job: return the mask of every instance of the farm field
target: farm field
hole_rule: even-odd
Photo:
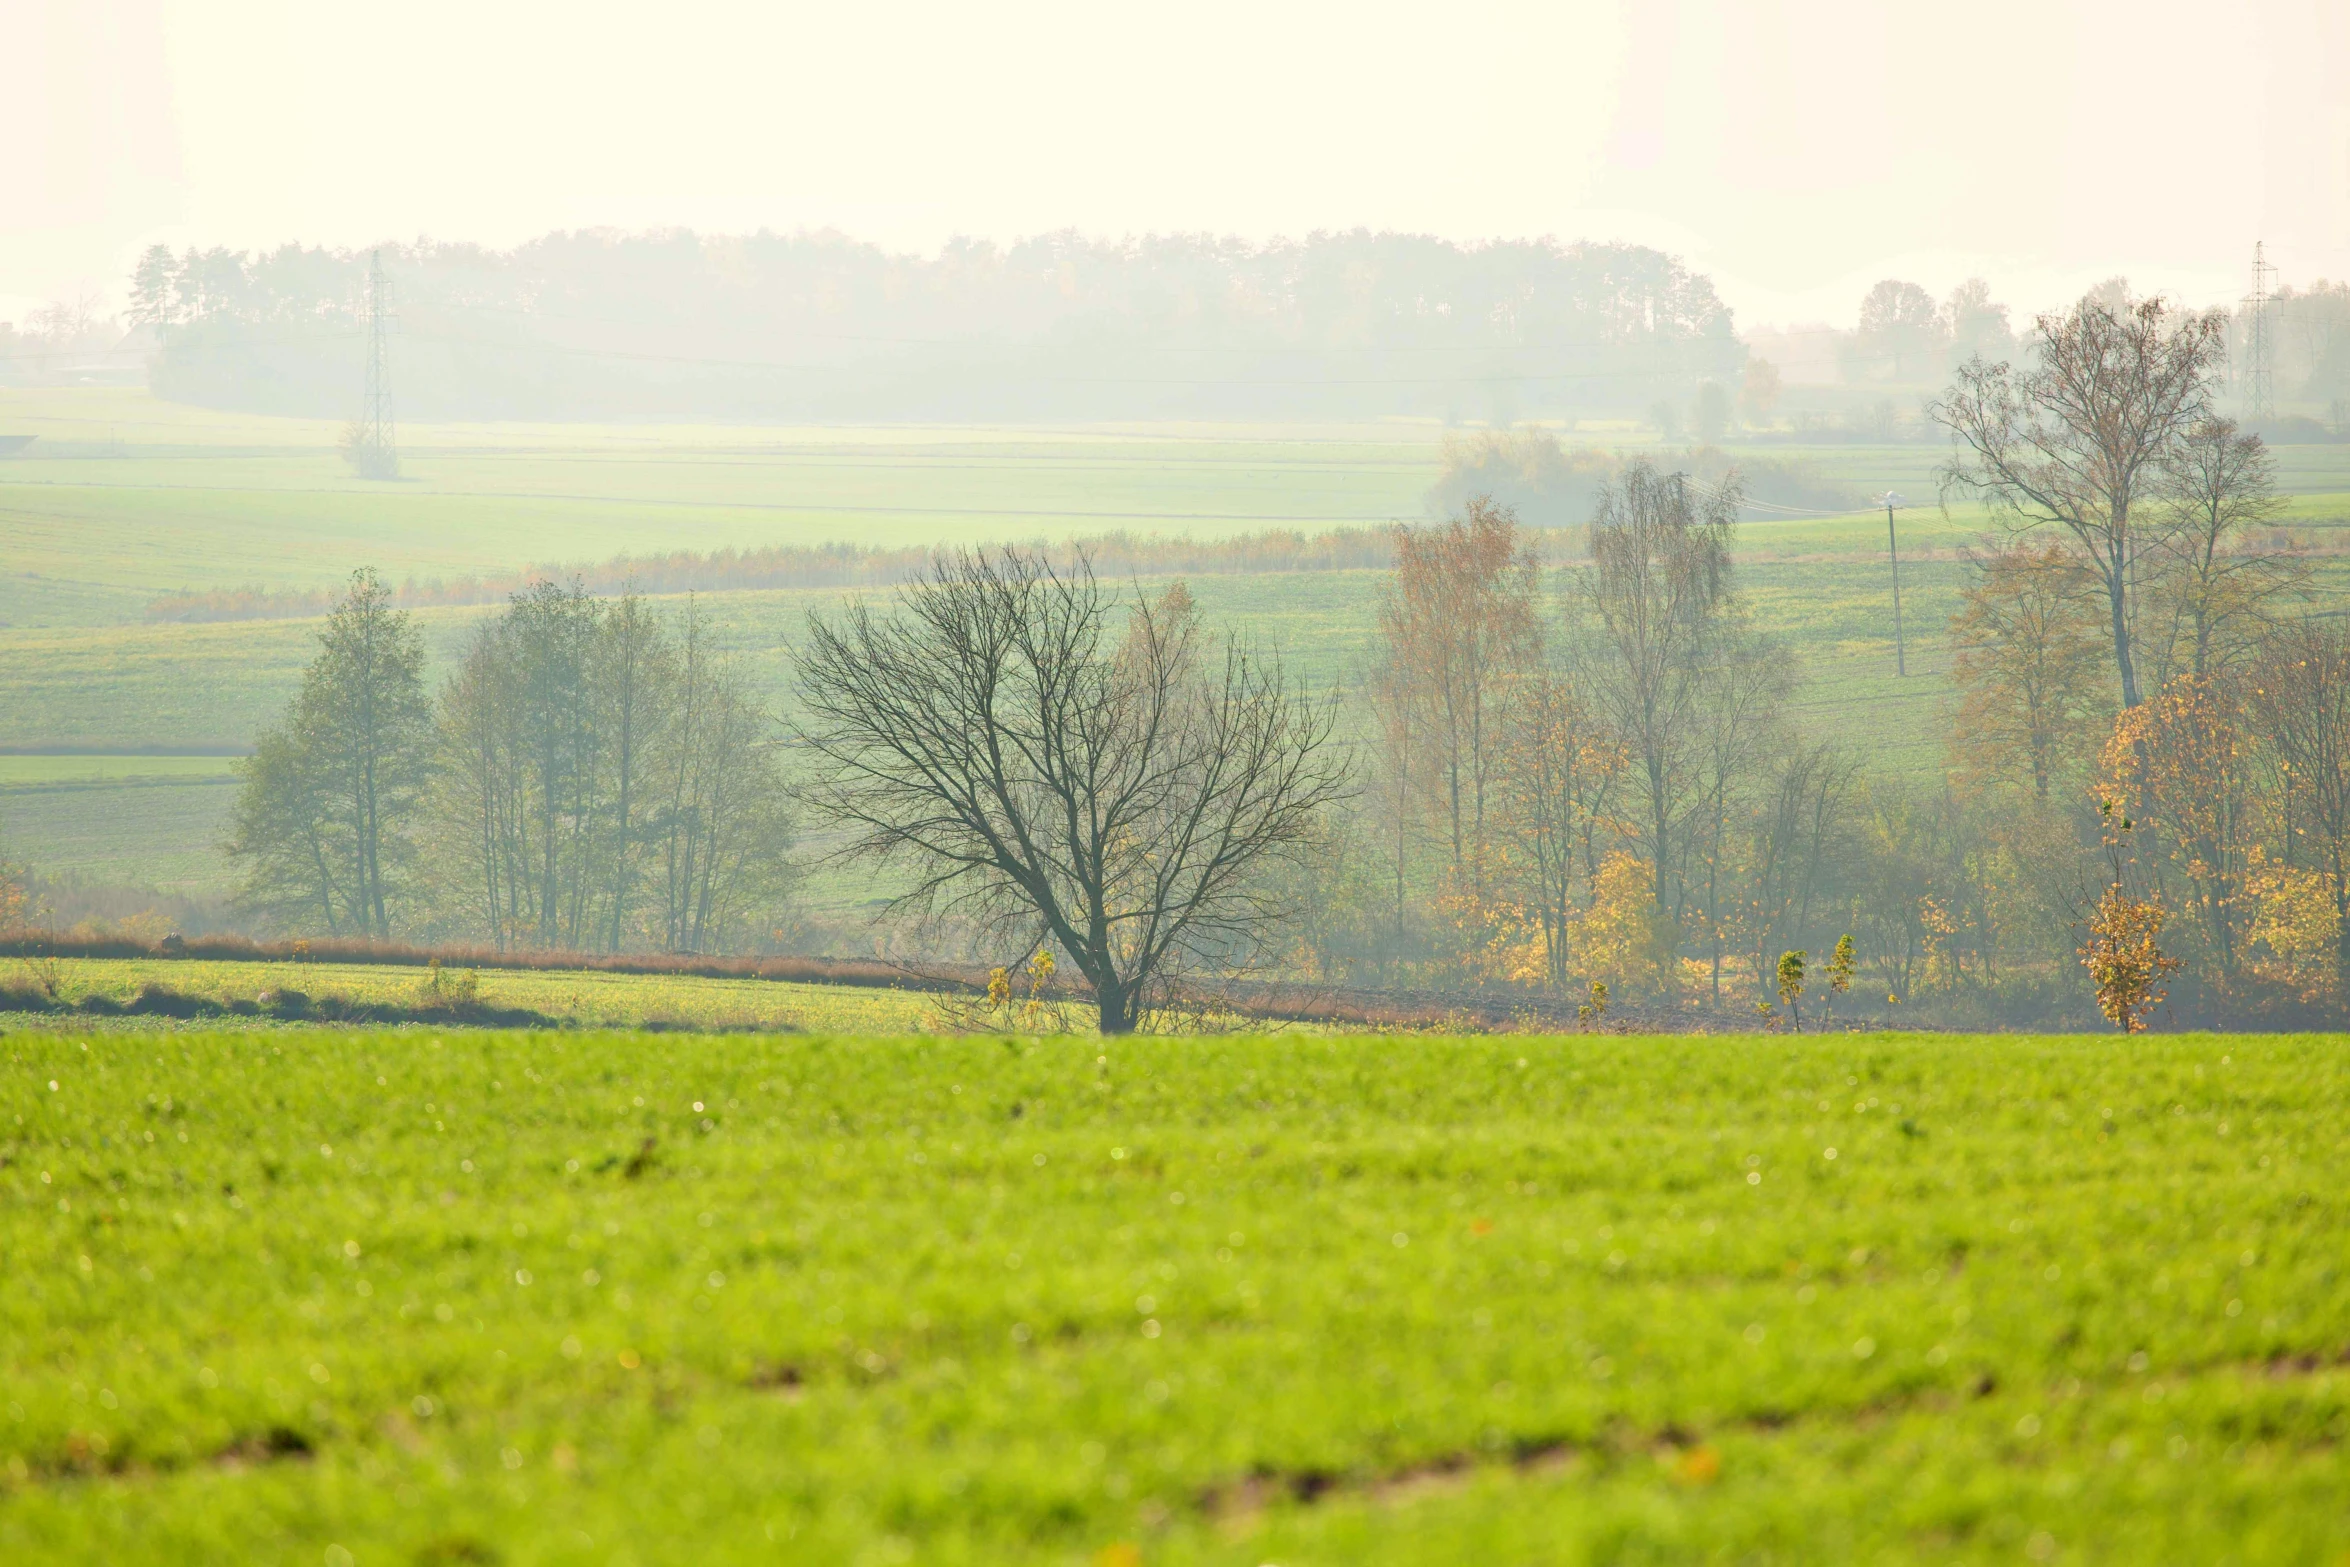
[[[150,597],[179,589],[238,585],[333,586],[363,563],[392,576],[443,577],[674,550],[849,541],[878,545],[987,542],[1127,530],[1209,536],[1292,526],[1310,531],[1418,517],[1442,432],[1432,426],[1106,429],[414,426],[402,431],[405,479],[389,485],[352,479],[334,451],[335,427],[321,422],[218,415],[127,392],[0,392],[0,432],[51,433],[0,471],[0,521],[12,543],[0,590],[0,624],[11,628],[136,623]]]
[[[265,1033],[9,1034],[1,1041],[0,1556],[10,1560],[435,1562],[1440,1563],[1493,1560],[2309,1562],[2350,1550],[2350,1223],[2350,1071],[2334,1039],[1925,1037],[1045,1040],[563,1034],[290,1028]]]
[[[952,1021],[945,998],[920,992],[868,987],[689,975],[644,975],[584,970],[484,969],[474,976],[483,1006],[522,1009],[590,1028],[688,1027],[713,1029],[884,1034],[924,1031]],[[423,968],[397,965],[196,960],[67,958],[51,960],[60,998],[70,1003],[92,995],[126,1002],[149,984],[220,1003],[251,1001],[270,991],[294,990],[316,999],[333,996],[363,1003],[409,1005],[429,979]]]
[[[236,791],[233,756],[0,755],[0,851],[16,856],[37,854],[44,871],[96,882],[199,894],[222,886],[226,869],[217,850]]]

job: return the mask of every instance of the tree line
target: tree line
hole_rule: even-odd
[[[1601,490],[1586,563],[1545,575],[1508,509],[1474,500],[1445,526],[1404,535],[1381,611],[1367,791],[1329,838],[1299,959],[1325,975],[1578,988],[1774,1011],[1787,1003],[1780,960],[1828,950],[1847,938],[1872,996],[1982,1021],[2076,1016],[2092,1003],[2123,1026],[2142,1026],[2159,1001],[2196,1017],[2307,1016],[2350,1000],[2349,629],[2318,602],[2307,562],[2266,542],[2279,505],[2267,448],[2214,410],[2226,321],[2147,300],[2095,298],[2037,322],[2023,354],[1968,360],[1931,411],[1952,440],[1945,491],[1986,504],[1995,520],[1953,617],[1946,771],[1938,786],[1875,775],[1852,748],[1808,737],[1787,707],[1800,675],[1790,649],[1754,624],[1727,548],[1740,489],[1634,462]]]
[[[247,761],[225,848],[244,873],[238,903],[252,917],[293,930],[351,937],[472,940],[498,947],[708,952],[763,944],[789,890],[791,832],[773,724],[737,669],[714,651],[694,609],[665,622],[633,593],[602,602],[575,585],[535,584],[477,630],[436,694],[426,692],[422,634],[375,572],[361,570],[331,614],[291,707]]]
[[[401,306],[393,369],[404,416],[437,418],[971,418],[1475,414],[1509,422],[1529,400],[1570,409],[1638,406],[1707,378],[1735,382],[1745,355],[1710,279],[1647,247],[1536,240],[1464,246],[1430,236],[1356,231],[1260,244],[1185,234],[1102,241],[1063,231],[1012,242],[954,241],[932,256],[897,254],[835,234],[697,234],[554,233],[501,253],[466,244],[421,243],[380,252]],[[159,339],[151,383],[160,396],[202,404],[341,417],[360,378],[362,254],[288,245],[270,252],[148,250],[133,270],[129,318]]]
[[[517,593],[428,700],[417,633],[372,574],[355,579],[287,716],[250,761],[233,839],[255,911],[341,934],[449,933],[515,946],[697,950],[762,940],[788,887],[792,815],[808,819],[835,865],[860,865],[934,948],[992,954],[1034,976],[1073,968],[1108,1032],[1147,1026],[1211,983],[1243,972],[1365,984],[1546,990],[1597,1014],[1629,1002],[1792,1019],[1814,979],[1957,1022],[2105,1016],[2134,1029],[2166,998],[2187,1016],[2282,1019],[2340,1007],[2350,983],[2350,630],[2316,607],[2305,563],[2261,544],[2278,504],[2266,447],[2213,411],[2224,325],[2153,301],[2090,300],[2036,322],[2028,355],[1968,362],[1932,411],[1952,437],[1947,490],[1984,501],[2001,526],[1975,558],[1953,625],[1945,775],[1933,785],[1885,776],[1797,716],[1798,660],[1754,615],[1733,564],[1741,485],[1633,458],[1601,479],[1582,561],[1549,564],[1508,506],[1473,495],[1444,523],[1397,530],[1361,701],[1310,690],[1244,635],[1210,630],[1180,580],[1153,593],[1103,584],[1083,552],[944,552],[886,600],[814,615],[794,666],[795,721],[779,732],[687,614],[664,623],[640,600],[542,584]]]

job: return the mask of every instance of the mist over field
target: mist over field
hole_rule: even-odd
[[[1636,463],[1737,489],[1734,559],[1751,620],[1785,668],[1786,743],[1866,754],[1880,787],[1941,792],[1965,768],[1950,625],[2011,522],[1950,482],[1951,431],[1931,410],[1969,363],[2031,362],[2035,322],[1975,279],[1939,298],[1901,278],[1870,285],[1845,326],[1743,330],[1709,278],[1668,253],[1623,243],[1466,241],[1361,232],[1290,241],[1045,238],[905,255],[829,233],[731,238],[601,231],[548,236],[506,251],[461,244],[141,251],[116,319],[52,305],[18,330],[0,399],[18,446],[4,475],[17,571],[0,587],[8,825],[55,918],[68,926],[280,932],[225,849],[240,757],[271,731],[353,570],[378,569],[422,635],[427,686],[447,681],[494,609],[538,580],[682,610],[787,727],[807,613],[921,576],[939,549],[1049,542],[1154,590],[1180,579],[1217,627],[1258,641],[1343,705],[1366,785],[1426,742],[1374,762],[1375,688],[1396,657],[1381,618],[1398,558],[1393,527],[1436,528],[1486,502],[1506,509],[1546,573],[1535,613],[1549,621],[1589,556],[1591,524]],[[2321,281],[2279,285],[2259,316],[2268,404],[2254,419],[2273,496],[2223,547],[2298,556],[2302,591],[2332,592],[2350,447],[2335,440],[2350,363],[2350,291]],[[815,832],[761,941],[823,952],[883,943],[963,953],[973,937],[881,927],[821,856]],[[1351,957],[1323,951],[1316,972],[1400,981],[1408,947],[1416,983],[1487,983],[1509,967],[1451,971],[1414,919],[1361,904]],[[2216,315],[2210,413],[2247,416],[2253,308]],[[1396,849],[1435,901],[1448,875],[1421,818]],[[1897,649],[1882,497],[1894,492],[1908,619]],[[2075,805],[2097,763],[2086,731],[2067,744]],[[2082,297],[2109,310],[2146,297],[2115,277]],[[1917,947],[1896,963],[1894,993],[1916,989]]]

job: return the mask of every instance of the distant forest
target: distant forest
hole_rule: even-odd
[[[1658,251],[1630,245],[1511,241],[1464,247],[1430,237],[1352,232],[1260,246],[1200,236],[1102,242],[1063,232],[1014,243],[957,242],[928,257],[896,254],[837,235],[554,234],[507,252],[432,242],[380,251],[398,323],[391,347],[396,407],[401,418],[828,419],[1236,418],[1412,415],[1500,421],[1577,410],[1640,411],[1714,381],[1734,388],[1747,356],[1710,281]],[[267,253],[149,251],[137,270],[131,319],[157,336],[153,389],[174,400],[284,414],[339,418],[352,412],[362,363],[366,254],[289,246]]]

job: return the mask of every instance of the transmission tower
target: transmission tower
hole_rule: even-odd
[[[356,466],[365,477],[387,479],[397,477],[397,454],[386,339],[392,322],[390,286],[381,266],[380,251],[371,252],[365,299],[366,350],[363,407],[353,443]]]
[[[2272,353],[2268,310],[2276,268],[2266,262],[2264,242],[2256,242],[2251,294],[2245,295],[2246,329],[2245,414],[2247,422],[2262,422],[2274,417]]]

